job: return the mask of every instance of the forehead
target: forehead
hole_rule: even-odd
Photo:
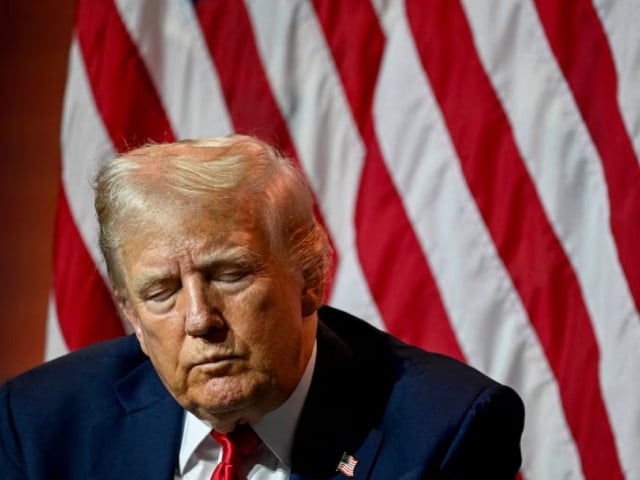
[[[155,203],[151,209],[133,211],[122,220],[120,227],[120,250],[123,261],[137,256],[156,254],[160,256],[168,257],[183,253],[227,251],[246,249],[259,250],[262,254],[269,248],[269,235],[261,218],[249,204],[237,202],[224,204],[220,203],[210,204],[194,201],[171,201],[167,199]]]
[[[137,236],[142,235],[155,231],[179,231],[195,233],[204,230],[213,233],[218,230],[234,228],[257,229],[263,229],[262,215],[259,204],[238,193],[234,195],[210,192],[206,194],[199,194],[187,195],[164,188],[155,188],[143,194],[141,200],[128,207],[121,217],[120,222],[120,233],[125,237],[130,231]]]

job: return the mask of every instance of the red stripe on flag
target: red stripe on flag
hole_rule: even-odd
[[[150,76],[139,54],[137,47],[130,37],[112,0],[80,0],[77,5],[76,24],[77,36],[96,104],[115,149],[120,153],[150,141],[171,141],[174,137],[171,127]]]
[[[598,348],[579,285],[569,262],[545,216],[543,208],[517,149],[507,118],[474,49],[471,32],[460,4],[449,0],[429,3],[428,9],[423,2],[411,0],[406,3],[409,21],[422,62],[442,111],[469,186],[502,258],[520,295],[558,382],[566,417],[576,441],[586,478],[623,478],[599,385],[598,371],[599,355]]]
[[[607,184],[610,204],[610,224],[617,246],[619,258],[624,271],[638,311],[640,310],[640,254],[637,244],[640,237],[640,168],[617,103],[618,83],[615,67],[608,41],[592,2],[583,0],[564,2],[553,0],[537,0],[536,5],[551,47],[571,89],[601,158]]]
[[[125,333],[115,309],[108,289],[87,250],[75,225],[63,187],[60,187],[57,209],[54,249],[54,291],[59,325],[67,346],[71,351],[99,341],[117,337]]]
[[[240,133],[256,135],[273,144],[296,159],[295,152],[285,119],[280,112],[269,85],[255,41],[254,35],[246,7],[240,1],[234,0],[222,2],[203,0],[196,3],[196,9],[209,51],[216,66],[224,96],[235,130]]]
[[[430,350],[442,352],[462,360],[464,357],[447,316],[427,261],[382,156],[373,126],[372,103],[385,41],[376,15],[369,1],[337,2],[330,0],[314,0],[314,5],[341,78],[346,95],[367,150],[356,207],[356,240],[360,261],[371,291],[386,325],[390,332],[409,342]]]
[[[172,138],[170,126],[148,74],[134,44],[131,40],[112,1],[104,0],[80,0],[77,5],[76,18],[77,35],[96,105],[115,148],[122,151],[150,140],[158,141]],[[108,290],[87,251],[72,218],[65,195],[61,193],[58,208],[55,261],[55,291],[59,323],[68,348],[75,349],[100,340],[125,334]]]
[[[239,1],[212,1],[204,0],[196,3],[196,9],[208,48],[216,66],[226,103],[234,128],[237,132],[258,136],[275,145],[299,164],[294,145],[289,133],[287,124],[279,109],[268,82],[256,44],[249,16],[245,6]],[[338,263],[338,255],[335,247],[331,275],[332,279]],[[319,222],[326,226],[316,203],[314,209]],[[330,297],[331,285],[327,285],[325,296]]]

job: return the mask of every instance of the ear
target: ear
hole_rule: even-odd
[[[316,312],[321,305],[322,301],[322,294],[315,288],[308,287],[304,287],[301,298],[302,316],[305,317],[309,316]]]
[[[147,352],[141,325],[139,318],[126,292],[122,289],[118,289],[115,293],[116,303],[121,314],[130,325],[132,328],[145,355]]]

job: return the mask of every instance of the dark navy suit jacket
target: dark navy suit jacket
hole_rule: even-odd
[[[475,370],[452,359],[410,347],[343,312],[323,306],[320,312],[316,369],[296,433],[292,462],[292,479],[345,479],[336,469],[343,452],[356,458],[355,479],[405,480],[416,479],[513,479],[521,463],[519,443],[524,417],[522,402],[512,389],[500,385]],[[168,393],[133,336],[96,345],[47,363],[8,382],[0,389],[0,479],[173,479],[181,436],[183,411]]]

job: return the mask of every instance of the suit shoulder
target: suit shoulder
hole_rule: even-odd
[[[396,373],[409,377],[436,377],[446,383],[470,382],[473,386],[495,384],[492,379],[472,367],[446,355],[430,352],[418,347],[410,345],[354,316],[334,308],[325,306],[320,309],[320,317],[322,322],[345,342],[356,352],[363,352],[377,353],[393,363],[401,370]]]
[[[372,359],[372,364],[385,371],[391,378],[392,387],[389,400],[389,407],[396,405],[398,412],[409,412],[444,409],[451,412],[459,411],[462,415],[476,399],[486,390],[509,391],[506,395],[518,399],[517,395],[508,387],[503,386],[478,370],[453,358],[440,354],[426,351],[418,347],[407,344],[387,333],[382,331],[351,315],[331,307],[323,307],[320,312],[321,319],[356,352],[356,357]]]
[[[399,361],[400,369],[397,380],[399,388],[410,389],[416,393],[422,393],[433,398],[441,398],[446,399],[454,394],[457,398],[466,398],[470,400],[480,394],[483,390],[501,386],[497,382],[478,370],[456,359],[437,353],[429,352],[401,343],[397,343],[391,347],[394,355]]]
[[[358,384],[360,408],[376,403],[381,404],[380,415],[372,416],[371,428],[381,432],[384,437],[375,468],[374,478],[400,478],[399,468],[410,469],[414,478],[502,478],[514,478],[521,461],[519,442],[524,420],[524,407],[518,395],[511,388],[502,385],[475,369],[455,359],[408,345],[352,316],[333,309],[321,310],[322,322],[353,351],[352,361],[364,380]]]
[[[147,359],[134,336],[128,336],[99,343],[70,353],[44,363],[9,380],[1,387],[4,395],[11,395],[16,401],[25,402],[42,402],[43,397],[51,404],[79,395],[84,391],[91,389],[100,390],[136,367]]]

